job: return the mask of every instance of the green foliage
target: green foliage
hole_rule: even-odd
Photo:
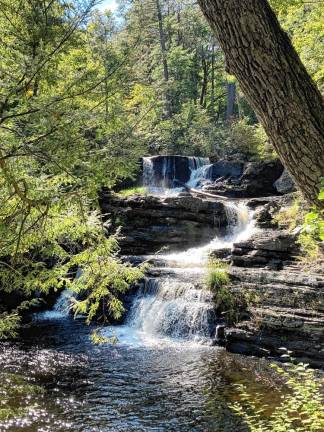
[[[147,192],[145,187],[131,187],[133,188],[129,188],[119,191],[118,194],[119,195],[123,197],[128,197],[137,194],[142,195],[146,195]]]
[[[306,2],[302,0],[271,0],[271,4],[278,16],[280,22],[283,27],[288,33],[292,40],[293,44],[309,72],[321,90],[323,90],[324,82],[324,56],[322,46],[324,36],[323,23],[323,5],[322,1],[312,1]]]
[[[275,408],[271,415],[266,414],[268,407],[262,403],[262,399],[259,395],[249,394],[243,385],[238,385],[239,396],[240,400],[231,406],[234,412],[241,416],[245,421],[251,432],[284,432],[288,431],[301,432],[319,432],[323,430],[324,426],[324,414],[323,395],[321,391],[321,384],[314,371],[310,370],[307,364],[299,363],[297,365],[290,362],[283,367],[273,363],[273,368],[285,381],[288,391],[283,393],[280,405]],[[290,359],[289,352],[283,356]]]
[[[323,253],[321,250],[319,243],[324,241],[324,214],[323,210],[319,210],[313,207],[312,211],[306,214],[305,217],[301,233],[298,240],[304,255],[304,261],[314,263],[314,261],[319,260]],[[320,192],[318,196],[318,200],[324,200],[324,187],[321,187]]]
[[[117,244],[113,237],[107,239],[101,238],[99,244],[94,245],[79,253],[72,256],[68,266],[78,267],[82,269],[81,275],[68,283],[68,287],[79,295],[83,300],[74,299],[72,307],[75,314],[87,314],[87,323],[89,323],[95,318],[103,322],[107,321],[111,318],[118,320],[122,315],[124,311],[123,303],[118,296],[125,293],[131,284],[135,283],[139,279],[143,277],[142,268],[134,268],[129,265],[123,263],[117,258],[115,253]]]
[[[208,272],[206,278],[206,282],[207,286],[210,290],[214,292],[218,292],[222,288],[228,285],[230,281],[229,276],[227,272],[227,265],[215,260],[211,260],[208,265]]]
[[[301,225],[303,223],[306,211],[305,206],[300,197],[297,197],[291,205],[284,207],[280,208],[280,209],[274,216],[274,221],[282,228],[288,229],[289,231],[293,231],[296,227]]]
[[[29,408],[28,405],[31,395],[42,394],[43,390],[42,388],[30,382],[25,378],[17,374],[1,373],[0,376],[0,396],[1,400],[0,409],[0,420],[7,420],[11,418],[16,418],[24,415]]]
[[[94,344],[99,345],[106,344],[108,343],[114,345],[118,342],[118,338],[115,336],[114,335],[109,337],[104,336],[100,333],[100,329],[95,329],[91,334],[91,340]]]
[[[77,0],[72,3],[35,0],[30,2],[5,0],[1,3],[0,20],[2,43],[0,48],[1,64],[0,114],[0,196],[1,200],[0,223],[0,277],[1,291],[14,292],[18,290],[28,298],[32,298],[36,291],[45,292],[67,286],[70,282],[69,268],[79,259],[86,268],[88,262],[81,256],[89,248],[97,260],[108,248],[107,243],[116,240],[106,240],[98,209],[97,193],[100,186],[113,187],[118,180],[131,175],[143,150],[134,138],[136,117],[129,115],[125,100],[129,90],[122,83],[126,73],[117,67],[127,59],[128,47],[117,47],[112,40],[114,25],[111,15],[93,16],[89,24],[91,10],[96,0]],[[2,316],[2,337],[5,327],[12,336],[19,321],[15,311]],[[109,305],[120,310],[120,304],[112,297]],[[109,254],[109,265],[113,267],[114,255]],[[125,277],[130,280],[131,269],[127,268]],[[115,266],[122,269],[122,264],[116,261]],[[98,247],[102,242],[105,251]]]
[[[255,303],[259,302],[259,298],[254,291],[243,292],[240,290],[236,290],[230,283],[230,277],[227,271],[228,265],[213,259],[208,263],[208,271],[205,282],[208,288],[213,292],[216,311],[224,316],[226,322],[230,325],[237,323],[243,314],[247,314],[250,306]]]
[[[228,132],[228,136],[225,142],[225,151],[227,155],[231,155],[249,160],[272,159],[276,157],[275,153],[269,142],[269,140],[264,131],[261,125],[253,125],[249,124],[248,119],[245,118],[231,123]]]

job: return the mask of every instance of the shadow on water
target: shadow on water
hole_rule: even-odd
[[[273,403],[279,397],[267,362],[226,353],[223,349],[183,343],[169,345],[164,342],[154,346],[118,344],[94,346],[90,340],[91,329],[80,322],[67,318],[35,322],[22,332],[22,342],[3,344],[0,349],[0,356],[2,400],[16,412],[15,416],[0,423],[0,431],[52,432],[75,431],[85,432],[100,431],[151,431],[210,432],[247,431],[242,421],[231,412],[228,406],[237,397],[234,383],[246,383],[251,391],[261,392]]]

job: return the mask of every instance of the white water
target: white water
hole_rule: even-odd
[[[176,263],[183,266],[202,265],[207,263],[209,254],[214,250],[226,248],[232,248],[233,244],[250,238],[256,232],[255,223],[253,216],[253,212],[249,210],[245,204],[241,203],[235,204],[230,202],[225,204],[227,215],[229,222],[229,228],[227,233],[224,237],[216,236],[207,244],[203,246],[191,248],[183,252],[179,253],[166,254],[162,257],[168,261]]]
[[[144,289],[137,296],[128,319],[129,333],[135,333],[137,338],[140,337],[145,344],[154,344],[184,340],[192,342],[209,343],[211,337],[216,337],[217,318],[214,313],[213,296],[203,283],[206,273],[208,257],[212,250],[224,248],[231,248],[235,242],[249,238],[255,231],[253,215],[243,203],[237,204],[229,203],[227,209],[230,227],[228,234],[223,237],[216,237],[209,243],[201,247],[191,248],[181,253],[158,255],[159,260],[165,262],[166,267],[161,267],[161,276],[148,280]]]
[[[69,316],[72,300],[75,293],[65,288],[61,293],[56,302],[52,310],[42,312],[35,314],[35,318],[40,320],[61,319]]]
[[[151,195],[162,196],[177,196],[184,189],[181,187],[175,187],[176,173],[175,161],[167,158],[164,159],[162,169],[162,179],[157,180],[154,171],[154,165],[151,157],[145,157],[143,160],[143,184],[147,190]],[[199,188],[201,180],[209,179],[209,174],[211,165],[209,159],[210,158],[194,157],[188,157],[188,163],[191,174],[187,184],[188,187],[195,188]],[[169,187],[167,186],[173,183],[173,187]]]
[[[192,343],[207,342],[216,337],[217,318],[214,311],[213,296],[204,284],[209,254],[215,249],[232,248],[233,243],[248,239],[255,231],[253,214],[243,202],[224,202],[228,223],[228,229],[224,236],[217,235],[207,244],[201,247],[195,247],[179,253],[161,254],[156,256],[160,267],[154,269],[156,276],[147,279],[144,287],[137,295],[128,316],[126,325],[108,328],[102,332],[107,335],[115,334],[121,343],[132,345],[155,345],[180,343],[184,341]],[[42,314],[43,319],[57,319],[68,315],[72,294],[68,291],[64,291],[59,298],[53,310]],[[190,165],[192,172],[190,181],[192,186],[199,183],[202,175],[206,177],[210,166],[207,160],[192,158]],[[145,181],[155,191],[153,165],[150,158],[144,158],[144,165]],[[178,193],[173,188],[170,193]],[[165,190],[166,195],[171,191]]]

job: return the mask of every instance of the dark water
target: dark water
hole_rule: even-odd
[[[121,342],[116,345],[92,345],[89,335],[91,330],[80,322],[66,318],[36,322],[22,334],[22,343],[11,344],[7,343],[0,346],[0,384],[2,404],[6,401],[11,408],[16,410],[16,417],[0,422],[0,431],[35,431],[42,432],[75,431],[90,432],[94,431],[139,432],[185,431],[200,432],[247,431],[244,423],[231,412],[228,405],[238,398],[234,383],[246,383],[251,392],[259,391],[274,400],[278,395],[272,389],[273,383],[267,362],[229,354],[220,348],[201,346],[188,343],[179,344],[156,341],[152,344],[141,344],[134,336],[131,329],[124,327]]]

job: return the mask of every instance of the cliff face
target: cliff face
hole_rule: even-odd
[[[120,244],[123,254],[137,255],[154,253],[165,247],[171,250],[184,250],[188,247],[207,243],[219,232],[225,229],[228,224],[228,220],[224,205],[220,202],[210,201],[189,196],[165,197],[144,196],[136,195],[128,198],[124,198],[108,193],[102,193],[100,200],[102,211],[110,221],[110,229],[114,232],[120,225],[121,229],[121,237]]]

